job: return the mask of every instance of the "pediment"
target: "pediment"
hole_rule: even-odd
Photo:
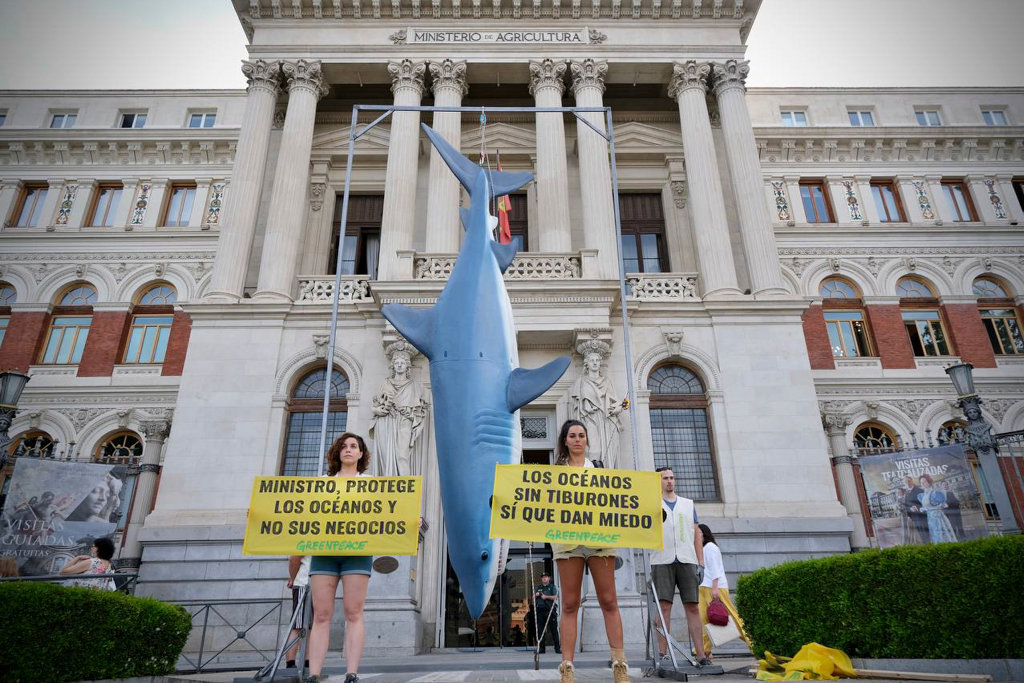
[[[655,152],[663,154],[682,154],[682,139],[679,132],[638,122],[627,122],[615,126],[615,145],[617,153],[650,153]]]
[[[469,154],[474,150],[479,150],[481,145],[481,138],[485,139],[486,147],[489,152],[496,149],[501,150],[528,152],[533,153],[536,143],[536,135],[533,127],[522,127],[500,122],[488,124],[485,129],[474,127],[469,130],[464,129],[461,139],[463,153]]]
[[[314,134],[312,142],[312,149],[316,151],[344,151],[348,148],[351,126],[343,126],[325,132]],[[356,141],[356,150],[387,150],[389,145],[390,131],[387,125],[379,124],[363,135]]]

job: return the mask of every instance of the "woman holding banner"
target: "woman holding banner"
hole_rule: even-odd
[[[597,548],[556,544],[551,544],[560,579],[562,594],[562,611],[560,623],[562,654],[563,659],[559,667],[561,683],[574,683],[574,667],[573,660],[577,635],[577,619],[585,566],[590,570],[601,609],[611,652],[614,683],[628,683],[628,666],[623,647],[623,628],[617,601],[614,572],[617,553],[616,548]],[[586,455],[588,444],[587,429],[581,421],[569,420],[562,425],[558,439],[556,465],[593,469],[594,464]]]
[[[338,584],[342,584],[346,626],[344,649],[347,671],[344,683],[358,683],[357,671],[365,640],[364,607],[372,564],[372,556],[312,556],[309,573],[314,615],[309,640],[310,676],[305,680],[309,683],[320,683],[323,664],[329,647],[330,628]],[[365,476],[370,462],[370,453],[362,437],[346,431],[337,438],[327,453],[328,475],[346,477]]]

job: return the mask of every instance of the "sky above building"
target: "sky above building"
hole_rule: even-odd
[[[764,0],[747,44],[751,68],[749,87],[807,87],[1024,86],[1024,42],[1018,36],[1024,21],[1024,0],[807,0]],[[238,62],[246,57],[245,38],[229,0],[0,0],[0,89],[204,89],[245,87]]]

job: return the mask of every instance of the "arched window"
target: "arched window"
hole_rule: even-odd
[[[138,475],[134,469],[141,461],[143,450],[143,442],[137,433],[127,430],[120,430],[109,435],[98,443],[92,457],[93,462],[114,466],[104,479],[107,496],[117,495],[117,501],[110,504],[109,521],[116,523],[116,531],[123,531],[128,525],[132,499]]]
[[[130,431],[123,431],[112,434],[99,444],[93,458],[95,462],[117,465],[137,465],[141,460],[143,449],[143,443],[138,435]]]
[[[9,446],[9,454],[18,457],[36,457],[49,458],[54,456],[55,441],[47,432],[39,430],[30,430],[16,437]]]
[[[173,321],[173,306],[177,297],[174,287],[165,283],[158,283],[148,287],[140,293],[133,308],[131,325],[123,357],[123,363],[130,364],[163,363]]]
[[[901,314],[915,357],[946,356],[952,354],[934,290],[929,284],[918,278],[912,277],[903,277],[897,283],[896,292],[900,299]]]
[[[316,476],[319,457],[320,436],[326,380],[325,368],[318,368],[304,375],[295,385],[288,403],[289,418],[284,450],[281,474],[295,476]],[[347,405],[346,396],[350,388],[348,379],[341,370],[334,369],[331,374],[327,440],[328,447],[336,437],[345,431],[347,423]]]
[[[854,443],[858,451],[862,455],[879,454],[893,452],[900,450],[898,438],[893,430],[887,426],[877,423],[864,423],[857,428],[854,434]]]
[[[11,310],[11,305],[16,302],[17,296],[15,288],[11,285],[5,282],[0,282],[0,345],[2,345],[3,341],[9,322]]]
[[[85,346],[91,322],[92,306],[97,300],[97,294],[94,287],[86,283],[79,283],[66,288],[55,300],[55,306],[46,343],[40,360],[41,364],[76,364],[80,362]]]
[[[946,445],[954,443],[961,443],[965,442],[966,436],[966,421],[954,419],[943,423],[937,432],[936,439],[939,445]]]
[[[647,388],[651,391],[650,416],[655,467],[670,466],[675,476],[677,493],[697,501],[719,501],[715,462],[708,416],[708,406],[703,383],[697,375],[686,367],[676,364],[667,364],[655,368],[649,375]]]
[[[819,292],[823,299],[823,311],[832,351],[834,357],[859,357],[872,355],[872,351],[860,293],[853,284],[841,278],[827,278],[821,282]]]
[[[972,291],[978,299],[979,311],[989,337],[995,355],[1007,355],[1024,354],[1024,338],[1021,333],[1021,323],[1015,308],[1011,288],[991,277],[979,277],[974,280]]]

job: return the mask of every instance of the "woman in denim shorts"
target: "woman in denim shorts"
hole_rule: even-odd
[[[585,565],[590,570],[603,616],[613,664],[613,676],[616,683],[628,682],[628,666],[623,647],[623,627],[618,607],[614,573],[617,550],[613,548],[597,548],[557,544],[551,544],[559,575],[562,593],[561,600],[562,611],[560,625],[563,660],[559,667],[561,683],[574,683],[574,668],[573,659],[577,634],[577,619]],[[586,426],[577,420],[568,420],[562,425],[558,439],[556,464],[569,467],[594,468],[594,463],[585,456],[588,445]]]
[[[372,556],[312,556],[309,573],[314,617],[309,639],[310,676],[306,679],[308,683],[320,683],[322,666],[328,652],[330,628],[338,584],[342,583],[346,626],[344,649],[347,667],[344,683],[358,683],[357,671],[365,640],[364,608],[372,562]],[[362,437],[345,431],[332,445],[327,454],[328,476],[371,476],[365,473],[370,463],[370,453]]]

